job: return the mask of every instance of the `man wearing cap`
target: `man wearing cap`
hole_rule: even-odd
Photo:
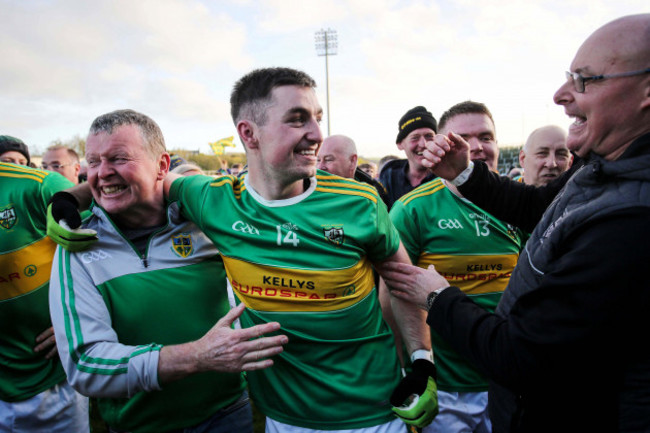
[[[382,168],[379,179],[388,191],[387,206],[390,209],[395,201],[418,186],[433,179],[434,175],[422,163],[423,159],[422,154],[425,148],[425,142],[432,140],[437,130],[437,121],[424,106],[417,106],[403,115],[398,124],[398,134],[396,140],[397,147],[405,152],[407,159],[401,159],[390,161]]]
[[[11,163],[19,165],[29,166],[30,162],[30,154],[27,145],[20,139],[7,135],[2,135],[0,138],[0,162]]]
[[[0,431],[21,432],[77,433],[89,431],[87,399],[74,391],[68,383],[56,350],[48,305],[49,277],[55,245],[46,234],[46,209],[49,199],[57,192],[73,185],[60,174],[24,167],[30,162],[27,147],[19,138],[0,136],[0,252]]]

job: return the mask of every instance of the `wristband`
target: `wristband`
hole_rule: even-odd
[[[412,363],[416,360],[419,359],[424,359],[429,361],[434,364],[433,354],[431,350],[421,349],[417,349],[419,350],[416,350],[411,354],[410,359]]]
[[[473,161],[470,161],[468,167],[460,173],[457,177],[450,181],[451,184],[455,186],[459,186],[465,183],[470,176],[472,172],[473,171],[474,165]]]

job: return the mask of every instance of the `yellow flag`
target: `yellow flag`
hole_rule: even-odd
[[[220,155],[224,154],[224,147],[236,147],[233,142],[234,136],[230,137],[224,138],[216,141],[209,144],[212,150],[215,155]]]

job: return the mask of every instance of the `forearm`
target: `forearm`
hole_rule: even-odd
[[[489,377],[507,386],[516,384],[519,373],[518,367],[513,353],[506,320],[485,310],[477,305],[460,290],[456,287],[451,287],[444,290],[439,294],[427,316],[427,323],[446,341],[450,343],[455,350],[469,360],[481,371]]]
[[[389,293],[389,291],[384,280],[380,278],[378,290],[379,290],[379,299],[382,310],[382,315],[394,334],[396,349],[400,363],[400,365],[404,366],[403,351],[402,349],[403,343],[401,332],[396,322],[393,312],[392,305],[392,298]]]
[[[79,205],[79,210],[85,210],[89,208],[92,202],[93,198],[89,183],[83,183],[67,189],[64,191],[74,196],[77,201]]]
[[[528,232],[532,231],[548,206],[560,190],[568,178],[562,177],[560,181],[552,183],[545,187],[538,188],[514,181],[489,170],[485,163],[476,160],[474,170],[466,182],[458,187],[461,194],[478,206],[500,219],[510,223]]]
[[[642,210],[622,211],[603,220],[584,225],[576,235],[567,237],[561,244],[564,251],[539,270],[544,273],[532,290],[521,295],[504,318],[483,310],[456,288],[445,289],[435,300],[428,316],[428,323],[457,351],[470,360],[491,379],[514,390],[555,381],[567,380],[575,383],[580,377],[589,379],[591,371],[595,376],[602,369],[602,365],[614,365],[619,361],[618,354],[631,350],[644,338],[645,311],[650,303],[650,294],[647,290],[646,274],[642,272],[650,252],[650,230],[646,227],[650,213],[647,208]],[[630,245],[635,245],[635,251],[630,251]]]
[[[70,263],[65,262],[63,250],[59,247],[54,257],[50,282],[49,300],[50,312],[60,358],[64,369],[72,386],[84,395],[99,397],[129,397],[140,391],[148,391],[160,389],[157,379],[158,345],[132,346],[120,344],[115,331],[111,326],[111,316],[101,295],[88,276],[74,260]],[[70,275],[74,275],[74,285],[68,285]],[[64,275],[60,276],[59,269],[64,269]]]
[[[426,312],[418,308],[414,305],[391,296],[391,305],[396,322],[409,355],[418,349],[431,350],[431,343],[430,330],[426,323]]]
[[[410,303],[389,295],[392,314],[399,330],[404,343],[409,354],[416,350],[420,349],[431,350],[430,332],[425,320],[426,318],[426,313]],[[381,276],[384,263],[392,262],[405,263],[410,264],[410,259],[401,242],[398,250],[395,254],[385,261],[381,263],[376,263],[375,267]],[[380,281],[380,291],[389,292],[382,277]]]
[[[158,365],[158,374],[159,382],[162,384],[178,380],[195,373],[199,371],[196,356],[196,352],[193,342],[183,344],[166,346],[161,349]]]

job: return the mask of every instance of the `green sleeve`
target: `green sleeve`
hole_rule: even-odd
[[[376,212],[377,218],[377,235],[374,242],[370,247],[369,252],[369,258],[373,261],[382,261],[396,253],[399,247],[400,241],[399,235],[388,215],[387,209],[384,203],[380,199],[377,203]]]
[[[51,172],[46,176],[44,177],[41,189],[41,199],[45,209],[49,203],[49,201],[53,195],[57,192],[62,191],[75,185],[72,182],[63,176],[59,173],[55,172]]]
[[[417,264],[421,251],[419,239],[418,221],[417,214],[411,214],[409,211],[410,208],[406,206],[400,201],[396,201],[390,211],[390,217],[409,256],[413,264]]]
[[[197,175],[196,176],[182,177],[174,181],[170,188],[168,198],[169,202],[178,202],[182,216],[194,223],[203,230],[202,223],[203,220],[202,215],[204,199],[206,192],[210,185],[212,178],[207,176]]]

